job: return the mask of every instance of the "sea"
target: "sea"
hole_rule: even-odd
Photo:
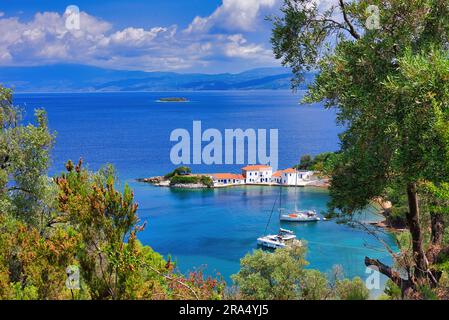
[[[293,209],[296,203],[300,209],[313,209],[322,214],[326,212],[330,194],[323,188],[288,188],[257,186],[243,186],[228,188],[197,190],[163,188],[137,182],[135,179],[165,174],[177,167],[170,159],[170,151],[176,143],[170,140],[171,133],[178,128],[192,132],[193,121],[201,121],[202,130],[216,129],[224,134],[224,129],[278,130],[278,168],[288,168],[298,163],[301,155],[339,150],[339,135],[344,129],[336,124],[336,109],[327,109],[321,104],[301,104],[305,91],[209,91],[205,92],[138,92],[96,93],[16,93],[14,102],[24,110],[24,122],[32,122],[35,108],[43,108],[47,111],[50,129],[56,133],[56,142],[51,154],[52,160],[49,174],[53,176],[63,171],[66,160],[78,161],[81,157],[89,170],[97,170],[108,163],[114,165],[118,173],[120,186],[129,184],[134,191],[140,220],[147,223],[145,230],[138,235],[141,242],[174,261],[181,272],[201,271],[210,276],[221,277],[232,286],[231,275],[239,271],[241,258],[257,249],[256,240],[261,234],[277,232],[280,227],[292,230],[307,243],[309,267],[331,274],[337,265],[349,279],[356,276],[366,280],[373,274],[364,265],[365,255],[391,264],[391,258],[379,241],[364,231],[332,220],[305,224],[280,223],[277,218],[276,202],[281,198],[284,209]],[[239,174],[242,164],[224,165],[189,164],[193,172],[210,173],[230,172]],[[359,215],[365,221],[378,221],[381,217],[371,210],[366,210]],[[158,102],[159,98],[186,97],[190,102]],[[379,236],[395,249],[394,237],[387,233]],[[374,297],[379,294],[386,280],[380,276],[381,286],[371,292]]]

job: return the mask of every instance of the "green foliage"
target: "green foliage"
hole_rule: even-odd
[[[332,291],[330,287],[329,288],[329,283],[326,275],[317,270],[305,270],[302,280],[301,298],[305,300],[315,300],[332,299]]]
[[[200,178],[200,182],[204,185],[208,187],[212,187],[213,185],[213,181],[210,177],[206,176],[201,176]]]
[[[336,290],[335,288],[337,298],[341,300],[367,300],[369,297],[369,291],[366,287],[364,282],[358,277],[356,277],[352,280],[346,279],[337,281],[336,286]]]
[[[170,180],[170,185],[185,184],[202,184],[208,187],[212,187],[213,186],[213,182],[211,178],[206,176],[186,176],[174,175]]]
[[[341,151],[333,166],[330,191],[331,201],[329,205],[332,211],[342,213],[350,217],[356,212],[365,208],[372,200],[390,196],[399,202],[393,202],[396,217],[405,215],[413,244],[411,253],[405,251],[401,267],[412,271],[408,284],[393,276],[397,283],[403,283],[417,293],[422,281],[430,281],[430,287],[437,286],[436,279],[427,276],[430,271],[429,262],[437,256],[442,247],[440,226],[445,220],[440,216],[447,211],[448,196],[444,186],[449,180],[449,2],[445,0],[434,0],[340,1],[326,12],[320,13],[317,6],[305,0],[284,0],[281,17],[272,17],[273,29],[272,42],[276,56],[283,64],[291,67],[295,76],[293,83],[294,88],[303,78],[302,71],[317,69],[318,74],[304,101],[309,102],[324,101],[327,108],[337,108],[337,122],[346,129],[340,134]],[[380,10],[380,27],[373,30],[365,26],[369,15],[366,8],[374,3]],[[422,188],[422,183],[427,184],[427,188]]]
[[[339,156],[338,153],[328,152],[324,152],[326,153],[321,153],[317,155],[313,158],[309,155],[305,155],[301,157],[299,164],[293,167],[293,168],[301,170],[308,170],[317,171],[327,176],[332,175],[335,166]]]
[[[368,1],[350,2],[343,7],[347,17],[344,23],[338,23],[329,17],[343,9],[336,7],[320,16],[316,7],[303,0],[285,1],[282,17],[272,18],[274,26],[272,42],[276,56],[292,68],[298,82],[302,77],[301,72],[306,69],[319,68],[319,74],[306,99],[309,103],[325,100],[328,107],[338,108],[337,120],[348,129],[341,134],[342,150],[332,181],[332,206],[342,211],[351,213],[366,206],[372,198],[383,195],[384,191],[393,180],[408,181],[446,179],[448,172],[448,119],[446,107],[449,101],[448,63],[447,52],[444,47],[449,37],[448,5],[446,1],[423,0],[415,1],[393,0],[375,3],[381,10],[381,28],[377,30],[364,30]],[[332,35],[337,35],[337,45],[329,46]],[[400,12],[401,22],[395,19]],[[355,26],[360,27],[357,34]]]
[[[79,237],[70,233],[62,228],[58,228],[47,232],[45,239],[36,228],[25,224],[14,218],[2,215],[0,219],[0,299],[70,299],[70,291],[65,287],[66,271],[67,266],[74,264],[76,247],[79,243]]]
[[[401,300],[402,298],[402,293],[400,288],[394,283],[390,280],[388,280],[386,284],[386,286],[385,291],[384,289],[385,294],[384,298],[388,300]]]
[[[175,176],[170,179],[170,183],[171,185],[180,184],[195,184],[200,182],[200,177],[196,176]]]
[[[134,194],[126,184],[123,192],[117,191],[115,185],[115,174],[112,168],[108,167],[96,173],[91,173],[83,169],[81,160],[75,167],[70,161],[66,165],[68,171],[55,179],[60,190],[59,197],[59,209],[81,237],[80,245],[77,252],[80,266],[81,275],[92,299],[150,299],[157,297],[168,299],[181,297],[185,299],[191,299],[201,296],[209,298],[215,298],[220,297],[221,291],[220,283],[214,279],[203,279],[203,275],[199,273],[190,275],[188,279],[173,272],[173,266],[150,248],[142,246],[137,239],[137,234],[144,229],[144,225],[138,225],[137,206],[134,202]],[[192,178],[188,176],[176,176],[173,178]]]
[[[300,164],[296,166],[298,168],[296,169],[305,170],[310,170],[314,164],[313,161],[312,157],[309,155],[303,155],[300,160]]]
[[[238,274],[232,276],[233,281],[238,286],[244,298],[266,300],[278,300],[297,299],[301,293],[302,278],[304,274],[304,268],[307,264],[305,257],[305,247],[297,245],[290,248],[277,250],[273,253],[257,250],[251,255],[245,256],[241,261],[241,268]]]
[[[239,272],[231,277],[237,286],[243,299],[276,300],[289,299],[312,300],[332,299],[351,300],[363,300],[368,299],[369,293],[363,282],[359,277],[352,280],[337,280],[335,285],[331,285],[325,274],[318,271],[305,269],[308,263],[305,259],[306,247],[302,245],[295,245],[295,246],[278,249],[272,253],[261,250],[257,250],[250,254],[246,255],[241,261],[241,268]]]
[[[67,299],[221,299],[225,285],[221,280],[205,277],[199,271],[186,277],[174,271],[174,265],[147,246],[143,246],[137,239],[137,233],[144,229],[144,225],[138,225],[137,208],[132,190],[126,185],[121,192],[117,190],[115,171],[112,166],[107,166],[94,173],[83,168],[81,160],[76,166],[70,160],[66,166],[67,172],[52,180],[47,175],[50,149],[53,143],[53,136],[48,129],[45,111],[36,110],[37,125],[20,125],[20,111],[12,105],[12,92],[0,86],[0,299],[42,299],[46,300]],[[66,285],[67,276],[66,269],[70,266],[78,266],[80,271],[80,290],[69,290]],[[178,168],[177,175],[190,170],[185,168]]]
[[[36,226],[44,224],[50,219],[49,214],[54,204],[49,200],[54,192],[50,182],[46,175],[49,164],[49,154],[55,135],[49,132],[45,111],[38,108],[35,112],[36,124],[20,125],[21,111],[12,104],[12,90],[0,87],[0,207],[0,211],[9,212],[31,223]]]
[[[164,178],[165,179],[167,180],[172,178],[172,177],[180,175],[181,176],[183,176],[191,174],[191,169],[188,167],[184,166],[180,166],[173,171],[165,175]]]

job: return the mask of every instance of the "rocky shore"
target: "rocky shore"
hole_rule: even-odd
[[[155,186],[164,187],[176,188],[193,189],[203,189],[210,188],[212,187],[200,182],[190,183],[173,183],[168,179],[167,179],[162,176],[154,176],[156,177],[142,178],[136,179],[138,182],[151,184]],[[192,175],[194,177],[198,175]]]
[[[196,181],[193,183],[173,183],[168,179],[163,176],[153,176],[155,177],[141,178],[136,179],[138,182],[151,184],[155,186],[163,187],[180,188],[193,189],[216,188],[221,188],[239,186],[251,185],[272,186],[280,186],[274,183],[272,184],[267,183],[265,184],[249,184],[229,185],[225,186],[221,185],[219,186],[207,185],[203,183]],[[317,180],[313,180],[307,183],[308,184],[298,185],[301,187],[310,187],[323,188],[327,189],[329,186],[329,179],[319,179]],[[200,174],[192,174],[187,177],[200,177],[205,176]],[[292,186],[286,186],[282,185],[285,187],[294,187]]]

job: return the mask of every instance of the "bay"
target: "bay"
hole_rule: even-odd
[[[335,110],[326,110],[321,104],[303,105],[299,103],[303,93],[293,94],[287,91],[219,91],[213,92],[159,92],[34,94],[30,93],[16,94],[14,102],[25,110],[25,121],[32,121],[33,109],[40,107],[45,108],[48,114],[50,127],[57,132],[56,144],[52,154],[51,176],[64,170],[64,163],[69,159],[76,161],[81,157],[91,170],[96,170],[106,163],[111,163],[116,167],[122,184],[127,182],[134,189],[140,220],[149,222],[146,228],[139,236],[139,240],[165,255],[171,255],[183,273],[200,268],[208,275],[221,274],[229,283],[230,275],[238,271],[240,258],[255,249],[256,238],[263,234],[275,199],[279,197],[279,187],[239,187],[211,190],[177,190],[136,183],[135,178],[164,174],[176,168],[170,161],[170,150],[174,143],[170,141],[170,133],[178,127],[192,131],[192,121],[202,121],[203,129],[216,128],[222,132],[226,129],[279,129],[279,168],[287,168],[297,163],[301,155],[338,150],[338,134],[342,129],[335,125]],[[341,265],[347,277],[359,276],[365,279],[367,275],[363,260],[366,255],[390,263],[389,256],[379,243],[366,233],[332,221],[308,224],[282,224],[282,227],[293,230],[308,243],[310,267],[329,272],[334,265]],[[292,207],[297,197],[301,208],[325,212],[329,196],[325,189],[305,188],[296,191],[292,188],[283,188],[282,197],[286,207]],[[241,165],[190,165],[194,172],[240,172]],[[187,97],[189,103],[158,103],[157,99],[175,96]],[[267,230],[275,232],[280,225],[275,216]],[[380,217],[366,211],[362,218],[372,221]],[[393,236],[384,235],[385,241],[394,247]]]

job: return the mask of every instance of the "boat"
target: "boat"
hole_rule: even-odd
[[[271,234],[262,236],[257,239],[258,246],[269,249],[274,249],[283,248],[292,245],[296,243],[300,245],[302,243],[296,239],[296,236],[293,231],[285,229],[280,228],[278,234]],[[276,207],[277,199],[276,200],[270,214],[265,230],[264,234],[266,234],[275,208]]]
[[[300,242],[296,239],[296,235],[292,231],[284,229],[280,229],[278,234],[276,235],[269,235],[258,238],[257,241],[258,245],[266,248],[273,249],[283,248],[287,246],[291,245],[295,243],[299,243]]]
[[[280,220],[282,221],[297,222],[316,222],[322,220],[314,210],[309,210],[303,211],[299,210],[295,210],[294,212],[287,214],[280,214]]]
[[[297,180],[295,183],[295,209],[293,212],[289,213],[284,213],[285,209],[281,208],[279,210],[279,217],[280,221],[293,222],[316,222],[321,220],[321,219],[316,212],[317,211],[311,210],[298,210],[297,207],[297,198],[298,200],[297,191]],[[297,179],[297,173],[296,175],[296,181]],[[283,191],[281,189],[280,193]],[[281,199],[281,195],[280,194],[280,199]]]

